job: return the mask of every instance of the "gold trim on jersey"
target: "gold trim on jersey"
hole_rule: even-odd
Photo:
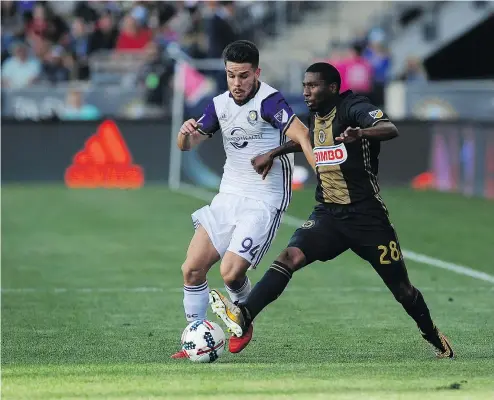
[[[340,165],[335,165],[324,165],[316,166],[317,174],[319,178],[324,201],[329,203],[350,204],[350,199],[348,187],[343,175]],[[336,115],[336,106],[329,114],[323,117],[315,116],[314,121],[314,147],[334,146],[333,129],[333,122]]]
[[[361,140],[362,150],[364,162],[364,167],[369,177],[370,182],[373,188],[375,194],[379,193],[380,190],[376,175],[372,172],[371,163],[370,143],[368,139],[362,138]]]

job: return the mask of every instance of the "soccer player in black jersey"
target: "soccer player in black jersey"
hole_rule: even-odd
[[[341,78],[335,67],[326,63],[317,63],[310,66],[306,71],[303,83],[305,101],[310,111],[309,128],[315,157],[317,180],[316,199],[318,203],[306,222],[295,231],[287,246],[252,290],[244,304],[234,304],[214,289],[210,293],[210,301],[213,310],[240,339],[256,316],[269,304],[278,298],[284,290],[295,272],[317,260],[322,261],[331,260],[349,249],[371,264],[399,303],[417,324],[422,335],[433,347],[439,358],[453,358],[453,351],[447,339],[436,327],[421,292],[410,282],[396,233],[388,217],[388,212],[379,194],[378,175],[378,158],[381,142],[398,137],[398,130],[382,110],[371,104],[367,98],[348,91],[339,93]],[[295,142],[289,142],[265,154],[258,156],[252,160],[253,167],[265,178],[275,157],[302,150]],[[251,337],[246,337],[244,347],[249,343]]]

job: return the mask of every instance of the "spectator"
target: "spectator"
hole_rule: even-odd
[[[188,12],[190,17],[189,24],[184,34],[182,41],[182,45],[191,58],[205,58],[207,54],[207,40],[204,31],[203,20],[199,6],[194,2],[189,2],[186,7],[186,11]]]
[[[99,18],[97,22],[96,30],[90,35],[89,39],[89,43],[88,54],[101,50],[111,50],[115,48],[117,40],[118,35],[118,31],[115,27],[112,14],[106,10]]]
[[[141,6],[138,6],[125,16],[123,22],[121,31],[116,44],[116,51],[135,51],[144,50],[147,45],[152,39],[152,31],[145,26],[145,21],[147,16],[147,12],[145,8]]]
[[[328,61],[337,68],[340,73],[341,79],[341,92],[350,89],[357,93],[368,94],[372,91],[372,80],[373,74],[372,67],[369,62],[359,55],[355,47],[351,47],[345,51],[337,54],[337,56]]]
[[[75,7],[73,12],[75,17],[80,18],[87,22],[95,22],[98,18],[98,14],[95,8],[98,2],[78,1]]]
[[[88,30],[84,20],[80,18],[73,19],[72,25],[69,48],[74,55],[77,61],[77,67],[76,67],[78,79],[85,80],[89,79],[88,50],[89,52],[89,39]]]
[[[209,41],[209,47],[208,56],[211,58],[221,58],[224,48],[230,43],[238,39],[233,24],[233,20],[235,12],[233,1],[221,1],[220,6],[216,11],[210,22],[208,31]]]
[[[152,42],[148,44],[146,51],[146,60],[144,64],[138,72],[138,84],[146,88],[146,103],[160,106],[163,105],[168,97],[166,92],[170,85],[170,81],[174,68],[172,62],[169,60],[163,60],[163,57],[159,47],[156,43]]]
[[[372,66],[373,70],[373,89],[371,99],[376,105],[381,106],[384,104],[384,88],[389,78],[391,62],[385,43],[386,38],[383,30],[376,28],[369,33],[369,42],[368,46],[364,51],[362,55]]]
[[[161,47],[165,48],[171,43],[175,43],[179,41],[179,36],[172,26],[174,19],[176,11],[174,7],[168,5],[168,7],[164,7],[160,10],[159,19],[159,26],[158,31],[155,38]]]
[[[386,48],[385,41],[385,33],[379,29],[373,29],[369,35],[369,43],[367,48],[363,52],[363,57],[369,61],[373,68],[375,82],[383,84],[388,81],[391,63],[390,62],[390,57]]]
[[[65,66],[63,62],[63,58],[65,54],[64,49],[60,46],[55,46],[46,54],[44,59],[41,77],[41,81],[48,83],[55,84],[60,82],[64,82],[69,80],[71,71]]]
[[[230,43],[238,39],[233,26],[233,19],[235,11],[233,1],[222,1],[219,8],[217,8],[214,15],[210,21],[208,31],[209,41],[208,58],[221,58],[224,48]],[[215,80],[219,92],[227,91],[227,86],[224,71],[216,71],[211,73]]]
[[[69,38],[65,35],[68,33],[68,27],[61,17],[52,13],[50,9],[47,5],[39,4],[35,4],[33,11],[33,17],[28,23],[26,31],[27,37],[31,40],[37,36],[40,37],[46,38],[53,42],[62,44]]]
[[[15,88],[23,88],[28,86],[35,82],[39,75],[41,70],[40,62],[35,58],[29,56],[27,46],[21,42],[17,42],[13,44],[13,51],[12,49],[13,56],[7,59],[2,66],[2,83],[4,87]]]
[[[9,0],[1,0],[1,15],[2,35],[2,39],[6,33],[10,36],[15,34],[19,32],[22,27],[23,21],[18,9],[19,9],[19,3]]]
[[[427,82],[427,74],[420,60],[416,57],[408,57],[406,64],[406,70],[404,74],[404,80],[410,83],[413,82],[417,83],[420,82]]]
[[[99,111],[95,106],[88,104],[84,104],[83,95],[81,91],[77,89],[73,89],[68,92],[67,99],[67,103],[65,109],[59,117],[63,120],[95,120],[100,119],[101,115]]]

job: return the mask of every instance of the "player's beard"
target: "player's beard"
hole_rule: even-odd
[[[259,84],[258,78],[254,78],[254,81],[252,86],[249,92],[244,97],[240,98],[236,98],[235,95],[234,90],[236,89],[230,89],[230,92],[235,102],[236,103],[240,105],[247,103],[255,94],[257,91]],[[246,93],[246,91],[241,91],[243,92],[242,94]]]

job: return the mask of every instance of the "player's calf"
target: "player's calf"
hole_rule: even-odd
[[[453,358],[454,354],[453,350],[448,340],[437,328],[432,320],[429,309],[421,292],[416,288],[406,279],[397,284],[389,286],[396,300],[402,305],[405,310],[415,321],[424,339],[431,344],[438,358]]]
[[[244,302],[247,298],[251,290],[251,283],[249,278],[245,275],[251,264],[248,260],[230,251],[227,251],[220,266],[220,272],[224,282],[227,291],[232,302]]]

